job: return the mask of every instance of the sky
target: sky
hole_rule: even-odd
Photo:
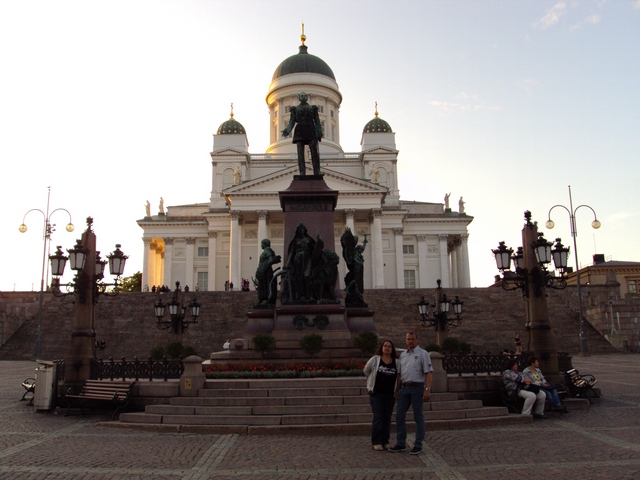
[[[3,167],[0,280],[0,291],[39,290],[43,255],[43,214],[33,210],[26,217],[27,233],[17,230],[30,208],[46,211],[48,187],[51,193],[50,209],[68,209],[76,230],[67,234],[68,214],[62,210],[53,213],[52,253],[58,244],[70,249],[85,228],[85,217],[93,217],[98,246],[104,257],[118,242],[129,257],[125,276],[142,270],[142,231],[135,222],[144,216],[147,199],[155,210],[162,195],[167,206],[209,201],[210,192],[212,135],[227,118],[233,101],[235,118],[246,127],[251,153],[264,153],[269,143],[269,117],[265,97],[274,71],[283,59],[297,53],[302,22],[309,52],[325,60],[334,72],[343,97],[340,115],[342,146],[345,152],[359,152],[363,126],[374,116],[374,104],[396,134],[401,199],[440,203],[450,191],[454,212],[462,195],[473,221],[469,227],[471,286],[480,288],[491,284],[497,272],[491,251],[502,240],[515,249],[520,244],[524,210],[530,210],[549,241],[559,236],[571,249],[570,265],[576,265],[568,211],[557,207],[550,213],[556,228],[543,228],[551,206],[569,206],[569,184],[576,218],[579,264],[586,266],[597,252],[613,260],[640,261],[640,113],[640,1],[453,0],[445,1],[332,0],[314,1],[210,0],[0,1],[0,157]],[[592,206],[603,227],[592,230],[593,212],[580,204]]]

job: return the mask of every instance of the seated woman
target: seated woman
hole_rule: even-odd
[[[506,363],[506,369],[503,374],[503,381],[506,388],[510,395],[517,395],[525,400],[522,412],[523,415],[530,415],[535,402],[535,409],[534,418],[544,419],[544,407],[546,396],[540,389],[536,394],[532,391],[526,390],[523,387],[532,383],[531,379],[523,376],[518,373],[518,366],[516,358],[510,358]]]
[[[550,409],[561,412],[568,413],[567,409],[560,399],[557,392],[556,386],[552,384],[549,384],[539,369],[539,361],[535,356],[531,356],[528,361],[528,365],[523,372],[523,376],[530,379],[533,385],[539,386],[545,394],[550,404]]]

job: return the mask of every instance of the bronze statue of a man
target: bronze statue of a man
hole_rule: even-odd
[[[297,144],[299,171],[301,175],[306,175],[306,170],[304,152],[304,146],[309,145],[311,156],[314,175],[320,175],[320,163],[318,142],[320,142],[323,136],[322,129],[318,113],[318,107],[307,103],[308,97],[306,93],[301,92],[298,97],[300,101],[300,105],[291,107],[290,114],[290,120],[287,126],[282,132],[283,137],[288,137],[295,124],[295,129],[293,143]]]

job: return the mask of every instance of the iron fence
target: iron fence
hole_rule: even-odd
[[[107,379],[111,380],[120,379],[148,380],[161,379],[165,381],[169,379],[178,379],[184,371],[184,365],[181,358],[170,360],[165,357],[161,360],[154,360],[150,357],[146,360],[140,360],[135,356],[133,360],[127,361],[123,356],[118,362],[111,357],[107,360],[99,359],[92,363],[92,367],[91,378],[100,380]]]
[[[527,366],[528,360],[532,353],[523,351],[522,355],[513,356],[509,355],[445,355],[443,361],[443,367],[447,374],[455,375],[470,374],[475,375],[482,374],[503,373],[506,361],[511,358],[517,358],[519,369],[521,370]],[[572,368],[571,356],[566,352],[558,352],[558,356],[559,372],[565,372]]]

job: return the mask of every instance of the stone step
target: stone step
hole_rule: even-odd
[[[334,387],[341,387],[345,386],[352,387],[356,386],[361,387],[366,387],[366,378],[363,376],[361,377],[312,378],[272,379],[210,379],[206,381],[204,388],[208,390],[229,389],[255,389],[264,388],[268,389],[279,388],[289,388],[296,386],[303,388]]]
[[[208,424],[196,423],[162,423],[162,415],[149,415],[142,413],[122,413],[120,422],[104,422],[103,425],[112,427],[169,433],[202,434],[230,434],[275,435],[368,435],[371,431],[371,423],[331,423],[314,425],[302,424],[289,424],[283,425],[270,423],[258,425]],[[426,420],[425,425],[427,431],[448,430],[495,427],[530,424],[534,420],[530,415],[506,414],[507,415],[456,419]],[[415,431],[415,424],[407,421],[407,429],[410,433]],[[395,434],[395,425],[392,425],[391,431]],[[200,419],[202,417],[191,417]]]
[[[293,379],[219,380],[207,381],[206,388],[199,390],[196,397],[171,397],[169,404],[147,405],[145,413],[124,413],[120,415],[120,423],[126,425],[140,424],[142,428],[154,428],[160,431],[236,433],[353,433],[370,433],[372,416],[369,398],[364,378],[324,378],[320,379]],[[482,400],[460,400],[457,393],[433,393],[429,402],[424,402],[424,416],[427,429],[469,428],[497,424],[509,424],[526,420],[512,418],[505,407],[482,407]],[[412,410],[407,413],[408,428],[414,428]]]
[[[204,397],[267,397],[316,396],[332,396],[336,395],[347,396],[358,396],[367,394],[366,388],[357,386],[341,387],[337,387],[287,388],[271,388],[249,389],[204,389],[199,391],[199,396]]]
[[[318,415],[362,415],[360,422],[371,421],[371,413],[369,405],[328,405],[316,406],[310,411],[307,406],[285,406],[281,405],[275,406],[191,406],[165,405],[150,405],[145,408],[145,413],[155,415],[182,415],[249,416],[305,416],[309,418],[313,418]],[[464,409],[452,408],[436,410],[425,408],[424,415],[426,420],[465,418],[474,418],[482,416],[496,416],[505,415],[508,410],[504,407],[485,407],[479,406],[475,408],[468,408]],[[412,420],[412,412],[408,411],[407,419]]]

